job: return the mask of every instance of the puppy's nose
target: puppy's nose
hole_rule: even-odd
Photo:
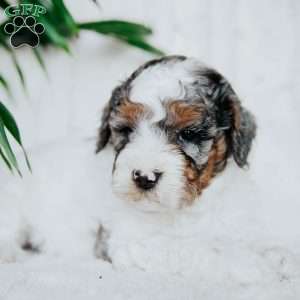
[[[137,187],[138,187],[144,190],[149,190],[153,188],[157,183],[162,174],[162,172],[157,171],[149,172],[149,174],[142,174],[144,173],[140,170],[133,170],[132,174],[132,178]]]

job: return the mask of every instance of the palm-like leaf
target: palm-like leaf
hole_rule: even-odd
[[[37,48],[34,48],[33,51],[33,53],[37,61],[45,73],[47,73],[47,71],[45,63],[40,52]]]
[[[76,22],[62,0],[19,0],[18,3],[27,3],[41,5],[47,8],[47,13],[37,17],[37,21],[42,23],[45,27],[45,33],[40,38],[40,46],[54,46],[70,53],[69,40],[76,37],[81,30],[90,30],[104,35],[108,35],[128,44],[160,56],[164,53],[147,42],[147,37],[152,34],[151,28],[141,24],[120,20],[108,20],[95,22],[81,23]],[[17,170],[20,175],[18,164],[16,158],[7,138],[7,132],[9,132],[21,147],[23,150],[28,167],[30,170],[30,165],[22,143],[20,133],[14,118],[4,105],[0,101],[0,157],[10,170]],[[2,47],[11,55],[12,61],[23,87],[26,87],[25,77],[16,56],[14,49],[10,47],[7,41],[9,36],[4,33],[4,26],[10,20],[7,20],[0,25],[0,47]],[[33,49],[33,54],[44,71],[46,71],[46,67],[39,49]],[[0,73],[0,84],[8,93],[10,92],[9,85],[4,77]],[[6,0],[0,0],[0,8],[5,9],[10,3]],[[97,0],[92,1],[98,4]]]
[[[26,83],[24,75],[22,69],[19,64],[16,56],[14,52],[12,50],[11,55],[12,59],[14,67],[15,67],[17,73],[21,83],[24,89],[26,89]]]
[[[164,52],[161,50],[157,48],[156,48],[145,41],[145,40],[138,37],[132,36],[128,37],[124,37],[120,36],[121,37],[117,37],[130,45],[131,45],[144,50],[152,53],[158,55],[164,55]]]
[[[8,93],[9,94],[11,94],[10,88],[5,78],[0,74],[0,86],[1,84]]]
[[[151,45],[146,41],[146,37],[152,34],[152,29],[141,24],[126,21],[118,20],[108,20],[104,21],[94,22],[80,23],[78,24],[79,28],[83,30],[89,30],[94,31],[98,33],[112,36],[118,39],[131,45],[149,52],[151,52],[157,55],[162,55],[163,51],[160,50]]]
[[[20,146],[22,148],[28,168],[31,170],[31,167],[25,150],[23,145],[19,129],[14,118],[7,108],[0,101],[0,140],[1,156],[4,156],[9,164],[9,165],[13,167],[20,173],[19,167],[15,156],[10,145],[6,134],[6,130],[8,131]]]
[[[79,28],[84,29],[96,31],[96,32],[104,34],[114,34],[120,36],[144,36],[152,34],[152,29],[141,24],[126,21],[116,20],[107,20],[105,21],[92,22],[80,23],[78,24]]]

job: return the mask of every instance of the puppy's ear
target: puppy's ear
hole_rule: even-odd
[[[121,101],[124,96],[123,95],[125,92],[125,88],[122,87],[124,86],[117,86],[113,91],[111,97],[109,101],[106,105],[103,111],[100,128],[99,127],[98,135],[98,139],[96,147],[96,153],[100,152],[106,145],[109,141],[111,136],[111,129],[109,123],[110,118],[113,111],[115,107],[119,105]]]
[[[226,133],[234,160],[238,165],[239,167],[243,167],[247,165],[247,159],[251,148],[252,142],[256,134],[256,124],[253,115],[246,109],[242,106],[238,97],[226,79],[215,71],[210,70],[209,76],[208,76],[211,81],[213,88],[213,100],[216,106],[217,126]]]
[[[239,167],[243,167],[247,165],[247,158],[251,148],[252,142],[255,137],[256,133],[256,124],[253,116],[248,110],[241,106],[240,102],[235,94],[228,97],[231,108],[231,128],[230,133],[232,153],[235,161]]]
[[[96,153],[100,152],[106,145],[108,142],[110,138],[111,134],[111,130],[109,124],[109,120],[111,113],[112,109],[110,101],[105,107],[103,111],[100,128],[99,129],[98,134],[98,138],[96,148]]]

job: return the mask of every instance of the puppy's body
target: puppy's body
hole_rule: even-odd
[[[113,186],[115,191],[121,198],[133,201],[139,206],[143,205],[149,209],[168,209],[179,208],[192,204],[208,185],[213,177],[224,169],[228,158],[232,155],[237,163],[241,168],[247,164],[247,158],[256,129],[255,123],[251,114],[241,106],[239,99],[226,79],[216,71],[205,66],[194,59],[181,56],[169,56],[156,60],[150,61],[138,69],[122,84],[113,91],[112,96],[104,112],[99,134],[98,151],[102,149],[108,141],[112,143],[116,152],[115,162],[113,168]]]
[[[214,175],[224,169],[227,159],[232,155],[239,166],[245,165],[255,130],[255,124],[249,113],[243,108],[227,81],[215,71],[207,68],[195,60],[182,57],[166,57],[146,64],[133,73],[128,80],[115,89],[104,113],[98,143],[99,151],[110,141],[113,145],[116,153],[114,161],[103,157],[89,157],[92,153],[85,144],[67,146],[63,151],[61,145],[37,158],[33,155],[36,162],[34,177],[17,184],[20,192],[16,195],[7,188],[7,201],[1,203],[1,208],[6,205],[12,207],[10,216],[1,223],[3,229],[0,233],[0,244],[12,246],[0,248],[0,260],[16,260],[26,252],[37,249],[39,253],[52,256],[92,257],[94,253],[118,266],[136,266],[143,269],[182,272],[187,268],[203,267],[205,248],[218,248],[217,236],[222,237],[222,230],[231,207],[221,204],[224,200],[222,195],[228,193],[228,199],[232,198],[237,187],[233,187],[232,181],[238,186],[241,173],[237,168],[233,168],[230,179],[226,181],[227,188],[217,183],[203,196],[207,198],[203,203],[195,201]],[[118,200],[108,192],[108,167],[113,167],[113,184]],[[215,223],[214,209],[225,211],[224,218]],[[15,227],[11,233],[9,228],[13,221]],[[101,222],[101,230],[97,232],[97,225]],[[209,260],[214,261],[214,251]],[[62,163],[52,164],[60,159]],[[241,184],[243,190],[248,184]],[[97,243],[92,242],[97,235]],[[225,175],[219,179],[227,180]],[[141,208],[142,212],[133,208]]]

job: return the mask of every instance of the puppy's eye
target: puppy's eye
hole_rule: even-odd
[[[202,129],[199,130],[185,129],[179,132],[179,138],[184,141],[187,142],[195,143],[196,144],[200,144],[201,142],[211,140],[213,137],[209,135],[207,131]]]
[[[185,129],[181,131],[180,130],[179,137],[182,139],[186,141],[190,142],[194,141],[197,137],[197,132],[193,131],[189,129]]]
[[[120,134],[129,136],[128,135],[134,130],[130,127],[128,126],[127,126],[120,126],[122,127],[118,127],[114,130]]]

